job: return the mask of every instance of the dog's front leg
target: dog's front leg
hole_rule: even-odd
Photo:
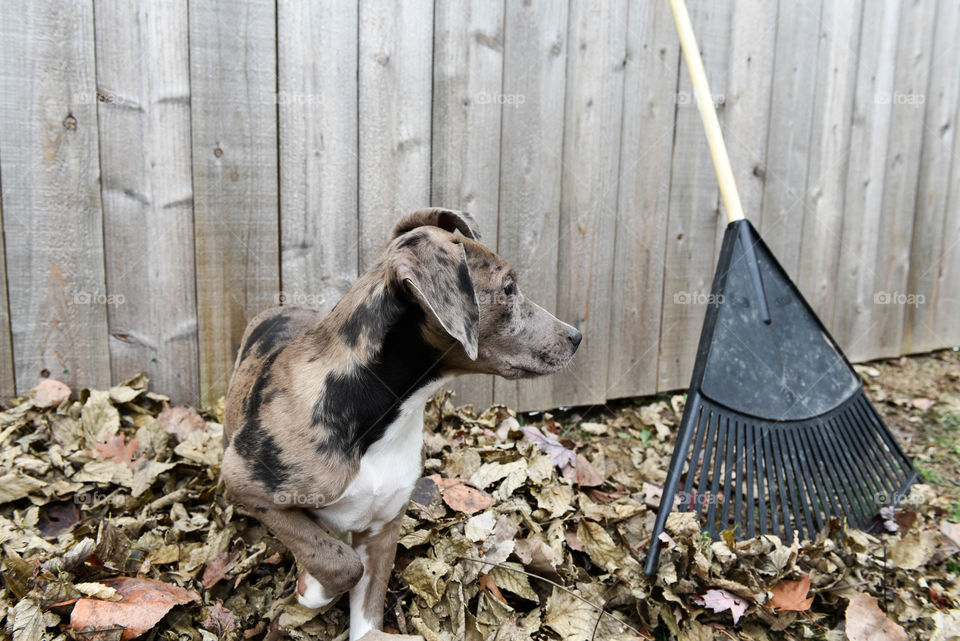
[[[378,531],[355,532],[353,536],[354,550],[359,554],[364,566],[363,576],[350,591],[350,641],[356,641],[372,630],[381,630],[385,603],[385,597],[390,574],[394,564],[396,549],[403,513],[402,511],[394,520],[386,524]]]

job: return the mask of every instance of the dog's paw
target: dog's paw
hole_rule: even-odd
[[[307,572],[303,571],[300,575],[298,580],[297,595],[298,602],[303,606],[308,608],[315,609],[323,608],[333,602],[340,594],[330,594],[324,589],[323,585]]]
[[[356,641],[425,641],[424,637],[417,635],[410,635],[390,634],[377,630],[370,630]]]

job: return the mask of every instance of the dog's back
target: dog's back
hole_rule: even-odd
[[[224,444],[228,444],[233,434],[241,425],[241,410],[243,399],[250,393],[250,389],[270,361],[270,357],[287,345],[300,333],[318,324],[326,315],[320,311],[304,307],[292,306],[284,306],[271,308],[260,313],[248,324],[242,339],[229,386],[224,423]]]

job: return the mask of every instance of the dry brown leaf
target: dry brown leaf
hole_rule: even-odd
[[[604,481],[603,477],[592,463],[581,454],[577,454],[575,465],[568,464],[561,470],[564,477],[583,487],[593,487],[601,485]]]
[[[240,558],[241,553],[238,549],[231,552],[225,551],[220,553],[214,560],[207,564],[202,575],[201,584],[205,589],[209,589],[222,579],[227,577],[230,570],[237,565]]]
[[[179,406],[171,407],[164,403],[164,408],[157,417],[157,419],[166,431],[177,436],[178,441],[183,441],[193,432],[205,429],[205,422],[193,407]]]
[[[217,600],[211,609],[207,617],[200,625],[204,628],[216,632],[219,637],[233,628],[235,624],[235,616],[232,611],[224,607],[221,600]]]
[[[489,574],[480,574],[478,578],[478,583],[482,589],[485,589],[491,592],[493,596],[506,605],[507,601],[499,589],[494,580]]]
[[[80,599],[75,605],[71,617],[70,623],[72,630],[78,633],[110,628],[123,627],[122,641],[133,639],[151,629],[174,606],[200,600],[199,595],[193,592],[172,584],[149,579],[125,577],[100,581],[106,586],[115,588],[123,599],[119,601],[104,601],[87,598]]]
[[[849,641],[906,641],[907,635],[902,627],[885,616],[879,607],[876,599],[866,594],[856,594],[850,598],[845,614],[846,626],[846,633]]]
[[[472,514],[490,507],[494,502],[493,497],[486,493],[472,486],[470,482],[464,479],[450,479],[442,478],[438,473],[427,477],[435,483],[440,490],[443,501],[453,510],[468,514]]]
[[[782,580],[771,588],[773,596],[767,604],[777,610],[804,611],[810,609],[814,599],[806,596],[810,589],[811,582],[809,576],[805,575],[798,581]]]
[[[56,407],[70,396],[71,390],[67,385],[57,380],[50,378],[45,378],[36,387],[33,392],[34,404],[40,408]]]

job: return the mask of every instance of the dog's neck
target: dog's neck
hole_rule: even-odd
[[[329,331],[315,331],[315,341],[338,341],[340,349],[330,349],[330,345],[314,345],[326,355],[326,372],[312,409],[313,427],[325,426],[324,438],[316,447],[326,452],[339,452],[350,458],[363,455],[370,446],[382,437],[387,428],[397,419],[402,404],[412,395],[442,377],[442,352],[425,338],[425,314],[416,303],[402,298],[381,280],[373,285],[358,282],[317,329],[337,327],[335,336]]]

